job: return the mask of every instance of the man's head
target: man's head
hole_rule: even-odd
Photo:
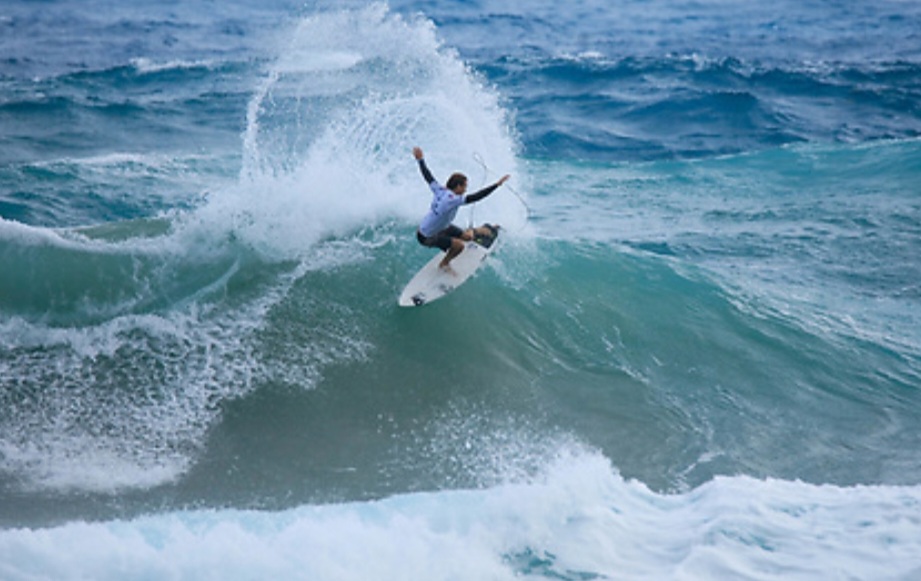
[[[467,186],[467,177],[461,173],[455,173],[451,175],[446,184],[446,188],[457,194],[462,195],[466,192]]]

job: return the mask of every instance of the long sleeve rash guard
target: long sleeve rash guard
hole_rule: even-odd
[[[462,205],[474,203],[484,199],[498,188],[499,184],[495,183],[469,195],[459,195],[441,185],[433,176],[427,166],[424,159],[418,159],[419,165],[423,177],[433,193],[433,199],[428,212],[422,220],[419,229],[423,236],[430,237],[435,235],[449,226],[455,218],[458,208]]]

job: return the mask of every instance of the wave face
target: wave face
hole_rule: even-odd
[[[781,2],[782,11],[726,2],[589,2],[563,10],[551,2],[415,3],[233,2],[217,15],[200,7],[55,0],[53,11],[14,1],[0,10],[0,402],[0,578],[120,578],[126,569],[148,578],[475,579],[816,578],[907,579],[918,575],[921,424],[921,109],[921,11],[909,2],[884,2],[875,8]],[[499,222],[505,227],[500,247],[476,277],[443,301],[409,311],[395,306],[401,288],[431,255],[412,236],[430,195],[409,152],[420,144],[437,178],[462,170],[476,188],[510,172],[509,186],[459,214],[458,223]]]

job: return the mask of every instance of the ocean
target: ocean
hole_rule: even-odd
[[[921,3],[907,1],[584,0],[568,4],[545,0],[225,1],[6,0],[0,7],[0,580],[350,580],[921,579]],[[413,236],[431,197],[411,154],[421,146],[436,178],[462,170],[477,189],[509,173],[513,178],[488,199],[460,211],[458,224],[501,223],[500,245],[473,279],[441,301],[410,310],[395,304],[402,287],[433,254]]]

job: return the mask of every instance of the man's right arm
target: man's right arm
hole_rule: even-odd
[[[418,147],[413,147],[413,153],[419,164],[420,170],[427,184],[430,184],[436,181],[434,177],[431,173],[424,161],[424,156],[422,150]]]
[[[423,157],[418,160],[420,170],[427,184],[432,184],[430,183],[436,182],[436,180],[428,168]]]

